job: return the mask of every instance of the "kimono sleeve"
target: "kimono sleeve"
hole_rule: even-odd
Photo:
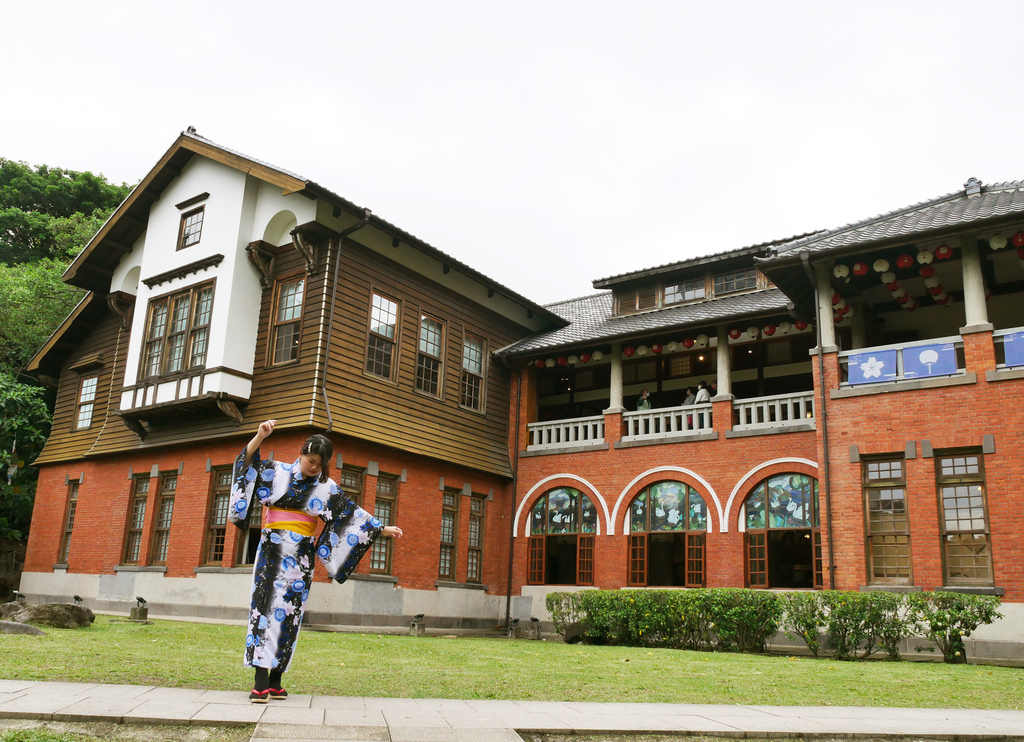
[[[261,460],[259,448],[255,451],[250,464],[246,465],[246,449],[244,448],[235,460],[228,516],[229,521],[242,530],[247,530],[249,509],[257,488],[264,485],[263,471],[273,471],[273,462]]]
[[[383,527],[379,520],[367,511],[360,508],[339,492],[335,492],[330,496],[328,508],[323,511],[321,517],[326,523],[316,543],[316,550],[318,557],[331,578],[340,584],[347,580],[363,556],[382,531]]]

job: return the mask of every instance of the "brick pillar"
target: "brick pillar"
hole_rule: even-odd
[[[985,372],[996,369],[996,356],[991,325],[975,331],[962,332],[966,370],[971,373],[976,373],[980,382],[985,378]]]

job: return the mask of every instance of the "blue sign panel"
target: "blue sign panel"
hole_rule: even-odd
[[[876,383],[895,380],[897,376],[897,350],[883,350],[881,351],[871,351],[848,356],[848,384],[854,384]]]
[[[1005,365],[1008,367],[1020,366],[1024,365],[1024,332],[1017,332],[1010,334],[1004,335],[1003,342],[1004,340]]]
[[[909,347],[903,350],[904,377],[909,378],[957,374],[957,361],[953,343],[942,343],[933,345]]]

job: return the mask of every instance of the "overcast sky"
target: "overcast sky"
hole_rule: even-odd
[[[1024,179],[1021,2],[696,2],[590,1],[426,2],[49,2],[5,4],[0,157],[102,173],[114,181],[138,182],[187,125],[218,143],[312,179],[537,302],[546,303],[593,293],[595,279],[854,221],[960,189],[970,176],[986,183]]]

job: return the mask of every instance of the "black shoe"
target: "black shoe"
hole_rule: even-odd
[[[269,688],[268,691],[270,699],[281,700],[288,698],[288,693],[285,689],[281,688]]]
[[[253,689],[249,695],[251,703],[267,704],[270,696],[270,689],[259,690]]]

